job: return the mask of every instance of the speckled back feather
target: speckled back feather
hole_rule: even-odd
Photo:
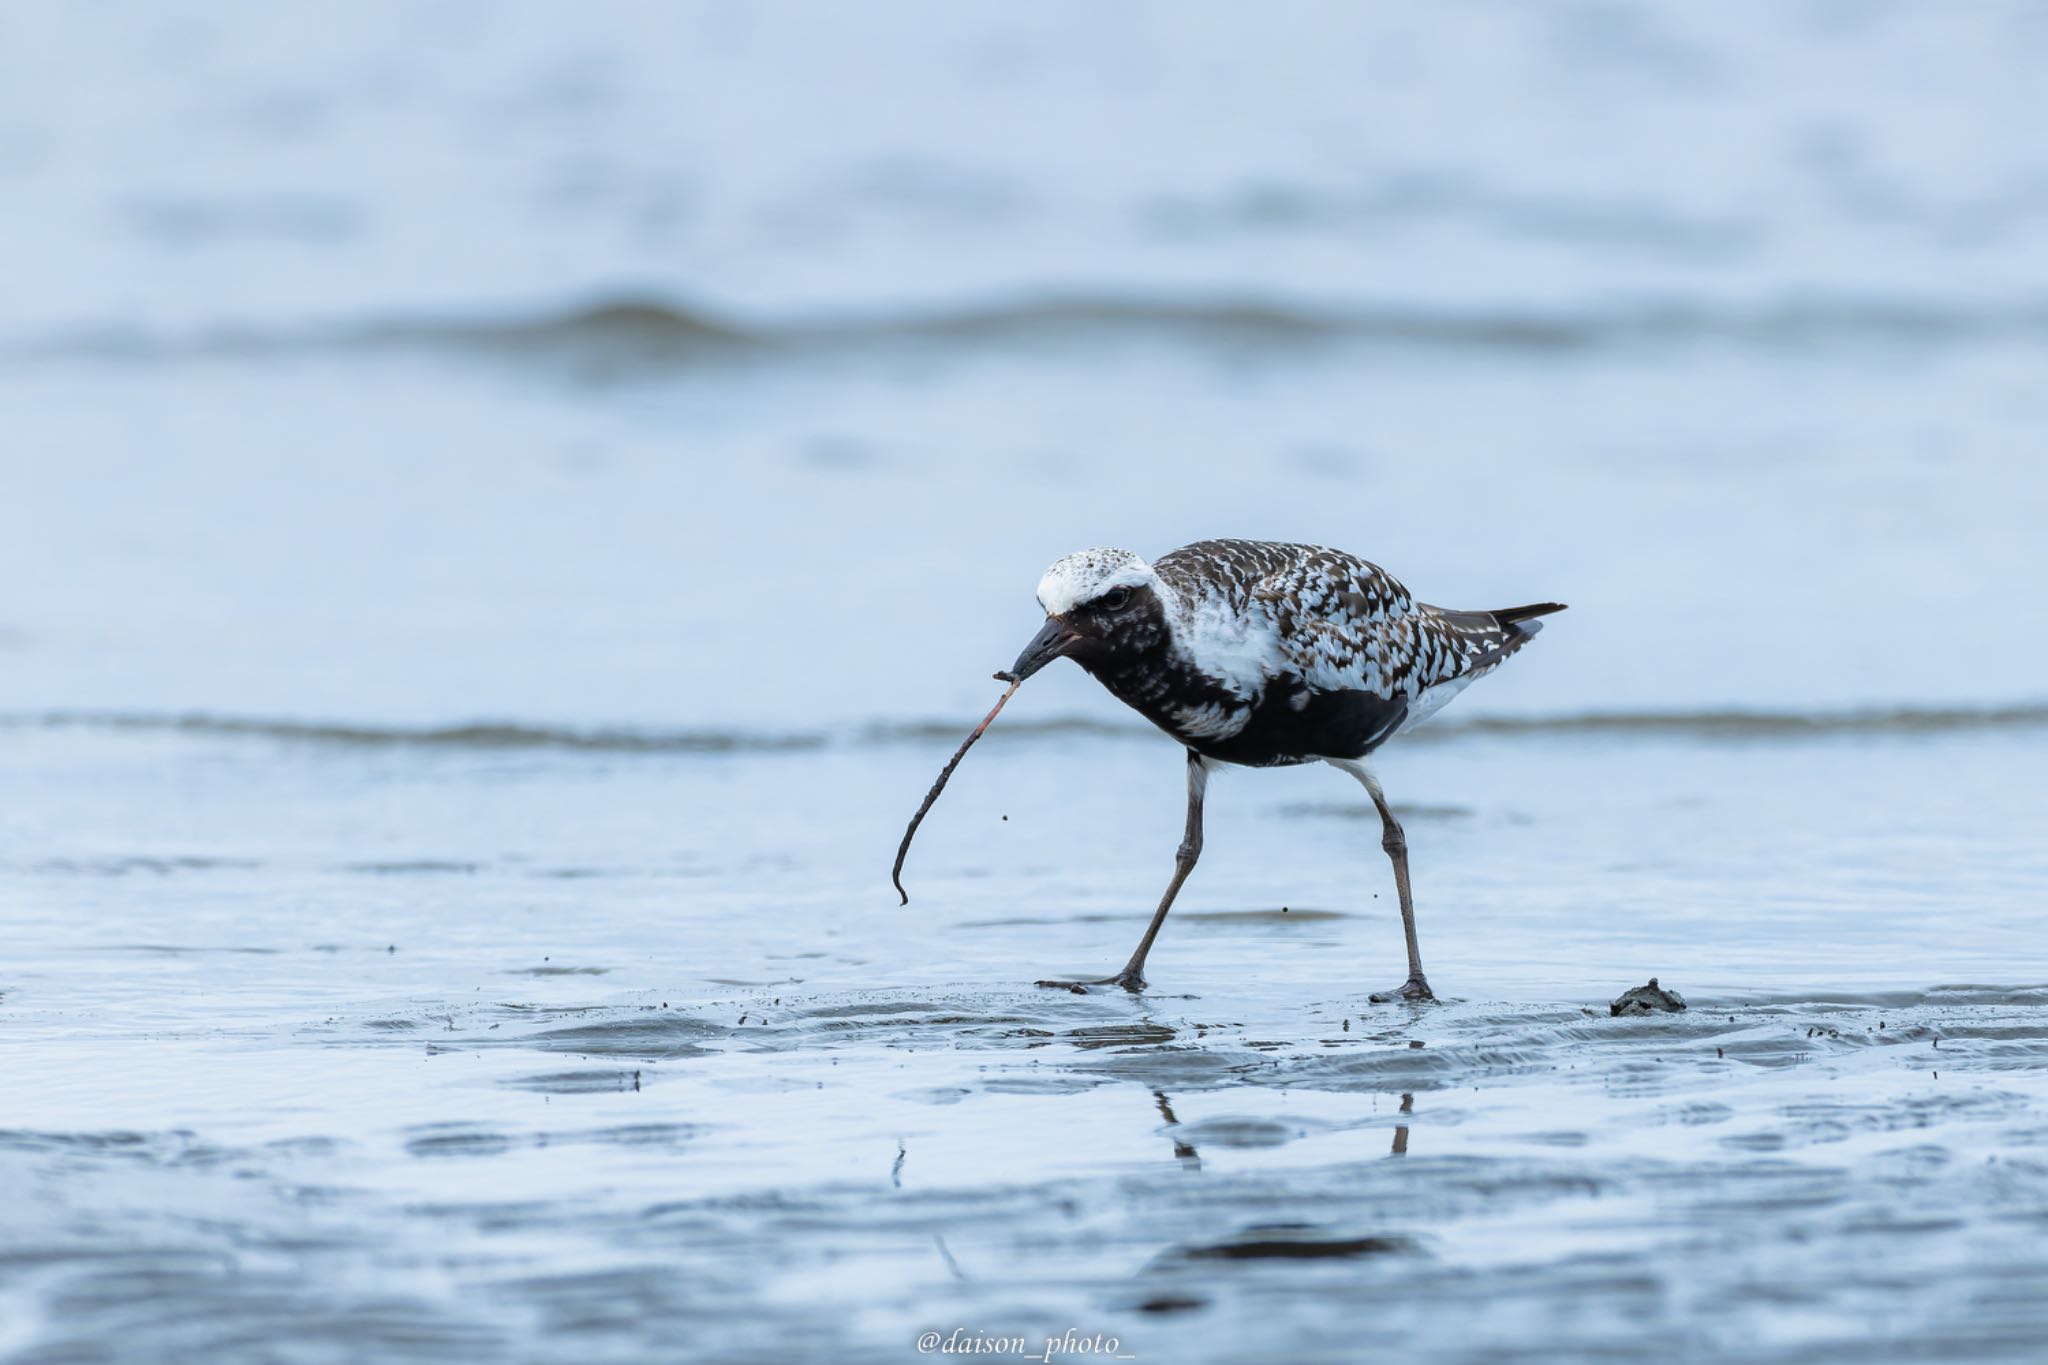
[[[1242,630],[1268,626],[1279,657],[1272,662],[1298,674],[1312,689],[1365,691],[1386,698],[1404,697],[1420,712],[1426,692],[1470,681],[1498,664],[1541,628],[1521,622],[1562,607],[1549,603],[1497,612],[1449,610],[1418,602],[1393,575],[1356,555],[1320,546],[1232,539],[1199,541],[1161,556],[1156,571],[1181,596],[1189,619],[1197,623],[1235,617]]]

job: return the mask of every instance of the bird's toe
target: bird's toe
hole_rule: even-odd
[[[1129,971],[1118,975],[1104,978],[1076,980],[1062,979],[1041,979],[1034,983],[1037,987],[1066,990],[1076,994],[1088,994],[1090,987],[1115,986],[1133,993],[1141,992],[1146,984],[1143,977]]]
[[[1435,1002],[1437,998],[1424,977],[1412,975],[1403,985],[1393,990],[1373,993],[1368,999],[1373,1003],[1389,1003],[1395,1001]]]

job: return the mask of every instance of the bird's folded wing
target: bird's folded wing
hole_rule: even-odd
[[[1387,697],[1412,690],[1403,686],[1415,640],[1415,602],[1399,582],[1369,562],[1339,551],[1318,549],[1261,579],[1252,592],[1253,600],[1272,617],[1282,659],[1313,687],[1325,690],[1363,690]]]
[[[1416,601],[1400,582],[1370,562],[1335,550],[1317,550],[1260,580],[1252,598],[1272,615],[1283,659],[1312,687],[1328,690],[1361,690],[1382,696],[1416,698],[1426,688],[1489,669],[1520,641],[1520,633],[1484,612],[1447,612]]]

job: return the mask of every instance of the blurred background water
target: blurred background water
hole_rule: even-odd
[[[1372,1330],[1409,1355],[2013,1356],[2041,1342],[2048,1129],[2039,1024],[2042,793],[2048,309],[2048,12],[2023,4],[872,5],[366,3],[322,10],[250,4],[11,7],[0,29],[0,923],[0,1194],[0,1351],[23,1359],[911,1356],[918,1326],[1117,1330],[1147,1358],[1355,1358]],[[928,825],[901,914],[881,881],[901,820],[1036,622],[1031,585],[1053,557],[1095,543],[1157,552],[1212,534],[1318,541],[1366,554],[1442,605],[1571,602],[1543,639],[1386,763],[1410,819],[1432,976],[1466,1004],[1388,1024],[1363,1006],[1399,960],[1373,827],[1340,777],[1296,772],[1219,783],[1207,856],[1153,963],[1179,994],[1145,1002],[1035,998],[1031,977],[1122,960],[1178,837],[1178,757],[1071,668],[1034,679]],[[1727,1023],[1628,1035],[1577,1013],[1657,969]]]
[[[999,15],[950,7],[363,5],[325,14],[266,6],[27,8],[3,20],[0,179],[11,278],[0,323],[8,433],[4,705],[427,719],[483,715],[764,727],[968,710],[1031,627],[1030,585],[1052,557],[1097,542],[1155,552],[1214,533],[1332,542],[1385,562],[1428,599],[1467,606],[1545,595],[1579,604],[1570,647],[1464,703],[1540,710],[2031,699],[2047,657],[2037,632],[2011,630],[2012,601],[2040,582],[2048,170],[2037,75],[2048,24],[2033,7],[1539,5],[1202,7],[1043,5]],[[1081,679],[1048,680],[1049,707],[1111,712]]]

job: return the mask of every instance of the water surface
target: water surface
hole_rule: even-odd
[[[10,1361],[912,1359],[921,1333],[1114,1337],[1135,1360],[2033,1360],[2048,1334],[2044,744],[2044,367],[2042,22],[2030,8],[1801,4],[1228,8],[495,4],[361,4],[318,15],[261,5],[50,8],[0,19],[0,811],[0,1356]],[[1211,534],[1319,541],[1364,553],[1446,606],[1569,601],[1537,644],[1384,759],[1409,830],[1435,1009],[1369,1005],[1402,971],[1390,880],[1364,793],[1330,770],[1220,775],[1206,851],[1136,997],[1035,991],[1034,978],[1111,971],[1138,937],[1181,835],[1182,760],[1072,668],[1037,676],[971,757],[919,837],[899,909],[885,876],[903,821],[1036,622],[1030,589],[1047,561],[1094,543],[1160,551]],[[1692,1001],[1683,1016],[1610,1019],[1605,1002],[1653,975]]]

